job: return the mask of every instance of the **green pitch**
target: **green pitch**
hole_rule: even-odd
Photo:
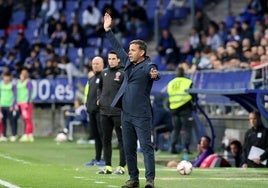
[[[117,175],[102,175],[96,174],[100,167],[89,167],[84,164],[94,158],[93,145],[79,145],[75,143],[68,143],[56,144],[52,138],[37,138],[34,143],[0,143],[0,187],[41,188],[43,187],[48,188],[85,188],[98,188],[121,187],[128,178],[127,174],[121,176]],[[268,169],[246,169],[226,168],[204,169],[194,169],[191,175],[185,176],[178,174],[175,169],[171,169],[167,168],[163,165],[156,165],[156,171],[157,175],[155,180],[156,188],[233,188],[264,188],[268,187]],[[144,168],[142,160],[142,154],[139,154],[140,178],[140,187],[144,187],[145,182],[144,175]],[[178,159],[182,156],[171,155],[167,153],[156,154],[156,160]],[[113,164],[116,168],[118,159],[118,150],[113,150]]]

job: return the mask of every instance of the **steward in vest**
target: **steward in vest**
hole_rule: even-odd
[[[190,145],[192,134],[192,126],[193,122],[192,111],[192,98],[193,98],[190,94],[186,92],[186,90],[192,87],[192,81],[184,76],[184,71],[181,67],[176,70],[176,78],[172,79],[168,84],[167,88],[167,92],[169,97],[169,107],[171,111],[172,115],[173,123],[173,127],[171,146],[171,153],[178,153],[176,146],[176,145],[180,143],[181,140],[181,144],[184,148],[184,152],[189,153],[190,153],[189,147]]]

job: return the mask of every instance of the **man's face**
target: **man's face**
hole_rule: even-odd
[[[257,128],[259,124],[259,120],[260,121],[257,115],[256,114],[250,113],[249,116],[250,125],[254,128]]]
[[[143,57],[144,53],[144,51],[140,49],[138,44],[130,44],[129,49],[129,53],[128,53],[130,61],[133,63],[135,63],[139,62],[142,57]]]
[[[3,76],[3,79],[4,83],[9,83],[11,81],[11,77],[9,76]]]
[[[117,66],[118,66],[118,65],[120,61],[120,60],[117,56],[116,54],[109,53],[108,56],[108,62],[110,67],[113,68]]]
[[[99,58],[95,59],[93,59],[92,62],[92,68],[93,72],[97,73],[95,72],[101,72],[103,69],[104,65],[103,61]]]
[[[209,142],[206,137],[202,137],[201,140],[200,145],[201,147],[206,149],[207,148],[209,147]]]
[[[234,156],[237,155],[238,151],[238,147],[234,144],[230,145],[230,151]]]

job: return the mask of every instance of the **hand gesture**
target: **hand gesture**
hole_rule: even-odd
[[[150,72],[151,78],[152,79],[156,79],[158,76],[158,72],[155,68],[151,68]]]
[[[107,31],[111,29],[112,24],[112,20],[111,16],[107,13],[105,13],[104,18],[104,30]]]

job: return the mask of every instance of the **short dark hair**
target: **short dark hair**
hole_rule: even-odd
[[[138,39],[134,40],[133,39],[130,43],[130,45],[133,44],[137,44],[139,47],[139,49],[144,51],[145,52],[144,55],[145,56],[147,52],[147,45],[145,41]]]
[[[259,111],[253,111],[251,112],[250,113],[250,114],[254,114],[255,115],[259,118],[261,118],[261,115]]]
[[[207,139],[209,143],[211,142],[211,138],[209,136],[205,135],[203,136],[201,136]]]
[[[5,72],[4,71],[3,76],[6,76],[11,77],[12,76],[10,72]]]
[[[229,146],[234,145],[236,145],[239,150],[243,149],[242,148],[242,145],[240,141],[236,140],[233,140],[229,145]],[[230,149],[229,147],[228,149]]]
[[[117,56],[117,58],[119,58],[116,52],[112,50],[111,51],[110,50],[108,54],[113,54]]]
[[[183,68],[179,67],[176,69],[176,76],[179,77],[184,77],[184,73],[185,73]]]

